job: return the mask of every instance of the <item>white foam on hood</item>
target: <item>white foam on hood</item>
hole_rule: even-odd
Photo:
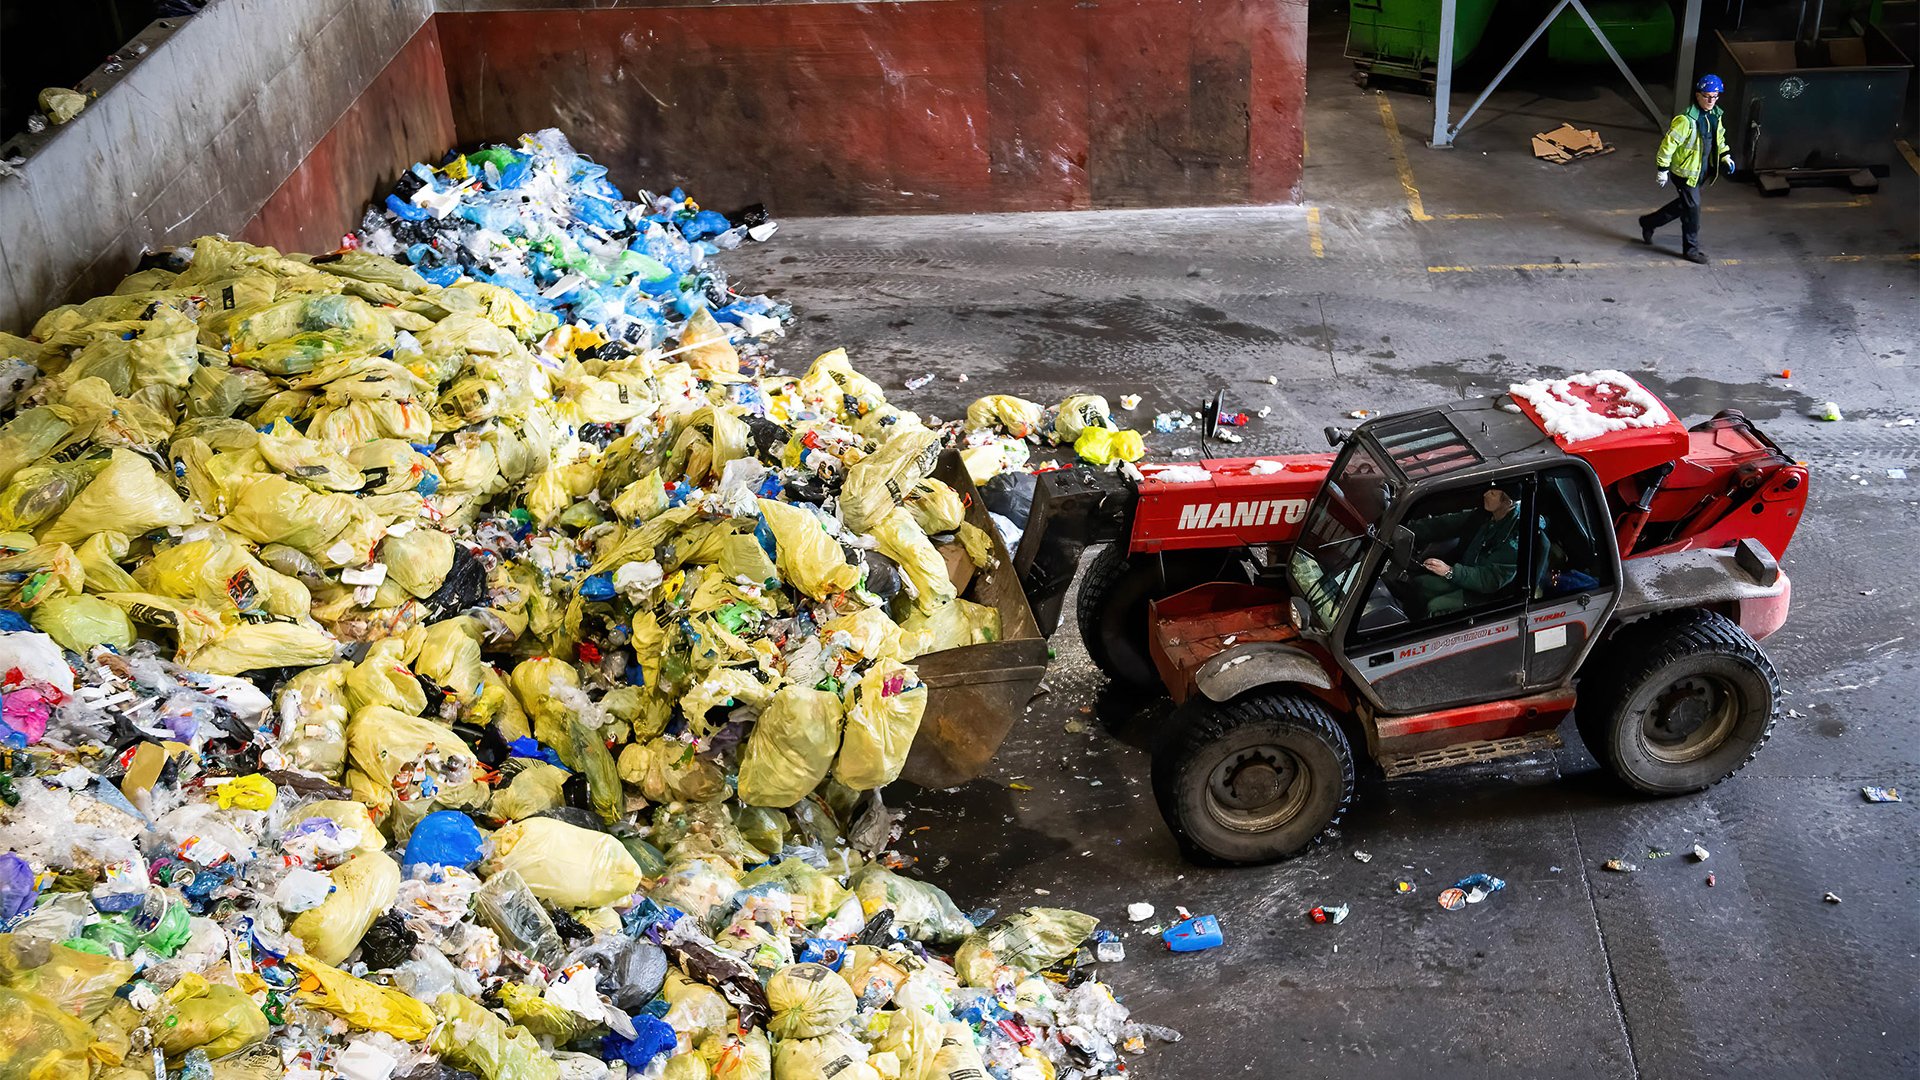
[[[1673,418],[1663,404],[1632,377],[1615,370],[1605,369],[1571,375],[1562,379],[1538,379],[1511,385],[1508,393],[1532,407],[1547,433],[1567,443],[1579,442],[1620,430],[1663,426]],[[1596,412],[1592,403],[1581,396],[1574,386],[1586,387],[1603,396],[1618,395],[1605,412]]]

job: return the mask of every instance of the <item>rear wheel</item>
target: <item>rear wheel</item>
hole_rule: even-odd
[[[1576,722],[1589,752],[1624,783],[1647,794],[1670,795],[1699,791],[1733,775],[1753,757],[1769,737],[1776,719],[1779,690],[1776,672],[1762,648],[1736,624],[1718,613],[1695,610],[1626,626],[1583,675],[1583,684],[1599,686],[1576,707]]]
[[[1153,787],[1162,816],[1188,860],[1204,864],[1256,864],[1294,857],[1314,845],[1343,816],[1354,792],[1354,765],[1348,741],[1330,712],[1316,700],[1296,693],[1270,692],[1249,695],[1223,705],[1196,698],[1175,713],[1176,729],[1153,757]]]
[[[1160,680],[1149,653],[1149,603],[1210,581],[1246,579],[1237,557],[1221,551],[1178,552],[1130,557],[1124,541],[1108,544],[1089,566],[1080,586],[1075,615],[1085,645],[1094,665],[1115,682],[1142,688],[1159,688]]]

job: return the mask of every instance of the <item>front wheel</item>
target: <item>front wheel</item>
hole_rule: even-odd
[[[1257,864],[1294,857],[1314,845],[1344,815],[1354,792],[1354,764],[1348,740],[1328,710],[1314,699],[1296,692],[1254,693],[1223,705],[1197,698],[1179,709],[1173,718],[1178,727],[1153,757],[1153,787],[1161,813],[1186,858],[1197,863],[1218,865]]]
[[[1752,759],[1771,734],[1777,715],[1779,690],[1776,672],[1762,648],[1734,622],[1716,613],[1697,610],[1627,626],[1597,660],[1601,669],[1583,672],[1583,683],[1598,683],[1601,688],[1576,708],[1576,721],[1584,743],[1597,760],[1630,787],[1649,794],[1674,795],[1700,791],[1731,776]]]

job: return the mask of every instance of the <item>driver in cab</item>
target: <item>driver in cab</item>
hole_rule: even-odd
[[[1512,584],[1518,570],[1519,518],[1512,495],[1497,486],[1484,491],[1481,509],[1434,515],[1410,524],[1418,547],[1451,540],[1461,541],[1452,551],[1451,561],[1429,556],[1418,564],[1429,573],[1415,578],[1429,617],[1444,616],[1482,603]]]

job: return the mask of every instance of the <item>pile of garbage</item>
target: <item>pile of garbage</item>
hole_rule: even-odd
[[[678,188],[661,197],[645,192],[630,202],[607,177],[606,168],[577,153],[560,130],[547,129],[520,137],[516,146],[494,145],[467,154],[452,154],[441,166],[414,163],[380,205],[368,209],[357,238],[365,250],[403,260],[431,284],[448,285],[461,278],[506,286],[539,311],[554,313],[561,321],[594,324],[609,337],[643,349],[668,339],[673,329],[700,311],[757,339],[776,333],[791,311],[765,296],[736,295],[712,257],[750,240],[766,241],[777,228],[761,206],[747,208],[736,225],[720,213],[702,208]]]
[[[612,1076],[907,1080],[1092,1078],[1125,1072],[1119,1054],[1173,1033],[1136,1024],[1089,968],[1096,919],[1059,908],[969,916],[888,850],[899,826],[876,792],[899,775],[927,704],[915,657],[999,635],[998,611],[966,598],[972,575],[1007,557],[1004,540],[970,522],[960,492],[931,476],[944,450],[960,450],[975,478],[1017,467],[1028,439],[1079,442],[1098,408],[984,398],[966,424],[935,427],[896,407],[836,349],[793,376],[743,371],[746,327],[694,306],[666,342],[605,332],[636,313],[582,323],[580,300],[543,309],[506,284],[465,275],[443,285],[367,248],[309,258],[206,236],[177,265],[140,270],[110,294],[48,312],[26,336],[0,339],[0,956],[0,1076],[580,1080]]]

